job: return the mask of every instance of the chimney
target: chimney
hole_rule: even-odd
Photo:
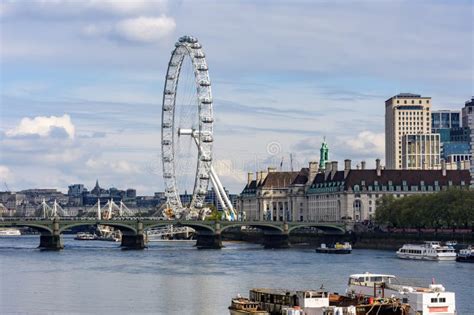
[[[261,172],[259,171],[257,172],[256,173],[256,181],[257,185],[260,183],[261,179]]]
[[[262,171],[261,174],[261,178],[262,182],[265,180],[268,174],[268,172],[266,171]]]
[[[442,176],[446,176],[446,162],[443,158],[443,160],[441,160],[441,164]]]
[[[325,179],[327,179],[329,174],[330,174],[332,170],[331,167],[331,162],[327,161],[325,164],[324,175],[325,175]]]
[[[311,184],[316,176],[318,172],[319,163],[317,162],[312,161],[310,162],[309,163],[309,174],[308,183]]]
[[[332,161],[331,164],[332,168],[331,166],[332,170],[331,171],[331,176],[334,177],[338,169],[338,162],[336,161]]]
[[[381,170],[382,172],[380,161],[380,159],[376,159],[376,166],[377,176],[380,177],[381,175]]]
[[[346,159],[345,161],[344,159],[344,178],[346,178],[351,169],[351,161],[350,159]]]
[[[248,172],[247,183],[249,186],[252,181],[253,179],[253,174],[252,172]]]
[[[271,173],[276,172],[276,168],[274,167],[268,167],[267,171],[268,169],[268,173]]]
[[[361,170],[365,170],[366,168],[366,161],[361,161]]]

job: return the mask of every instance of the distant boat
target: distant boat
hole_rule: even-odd
[[[21,236],[21,233],[19,229],[13,228],[3,228],[1,229],[0,230],[0,236]]]
[[[76,234],[75,240],[96,240],[97,238],[98,237],[94,234],[89,233],[85,232],[80,232]]]
[[[344,242],[343,244],[339,243],[336,243],[335,245],[331,247],[327,247],[326,244],[322,243],[320,247],[316,249],[316,252],[319,253],[338,254],[350,254],[352,250],[352,245],[348,242]]]

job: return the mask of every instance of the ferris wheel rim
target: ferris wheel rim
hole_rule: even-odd
[[[162,106],[161,147],[163,175],[165,186],[165,195],[168,206],[179,212],[186,210],[180,199],[176,175],[176,156],[175,151],[176,145],[175,132],[176,128],[175,119],[176,97],[181,69],[185,58],[190,58],[194,74],[194,80],[198,102],[198,130],[193,130],[191,135],[198,146],[198,151],[194,181],[193,193],[189,209],[199,209],[203,207],[210,180],[210,172],[212,160],[213,128],[213,113],[212,94],[207,62],[201,45],[195,37],[189,36],[182,36],[176,43],[169,62],[164,85]]]

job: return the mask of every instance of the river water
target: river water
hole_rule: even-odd
[[[42,251],[35,248],[39,243],[39,236],[0,237],[0,314],[72,314],[76,313],[91,314],[206,314],[227,315],[230,299],[240,293],[247,296],[249,289],[256,287],[299,289],[318,289],[322,286],[330,291],[345,292],[348,275],[354,273],[373,272],[394,274],[401,277],[421,279],[428,285],[433,278],[451,291],[455,291],[458,314],[474,314],[472,305],[474,297],[474,264],[446,262],[409,261],[397,259],[391,251],[356,250],[350,255],[330,255],[318,254],[312,249],[263,250],[258,244],[239,243],[224,243],[225,248],[218,250],[197,250],[192,242],[162,242],[150,243],[148,249],[141,251],[128,251],[120,250],[117,243],[98,241],[76,241],[70,236],[64,236],[66,250],[58,252]]]

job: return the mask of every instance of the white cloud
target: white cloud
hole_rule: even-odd
[[[362,153],[365,155],[369,154],[373,156],[379,156],[379,157],[384,155],[385,143],[385,137],[384,133],[376,133],[369,131],[362,131],[355,137],[347,139],[342,143],[347,146],[354,151]]]
[[[0,166],[0,181],[6,181],[11,178],[11,174],[12,175],[10,170],[7,166],[1,165]]]
[[[111,171],[115,173],[124,174],[136,174],[141,172],[140,168],[136,165],[124,160],[110,161],[90,158],[92,159],[87,159],[86,166],[93,169],[102,170],[106,169]]]
[[[67,134],[70,139],[73,139],[75,135],[75,127],[71,120],[69,115],[66,114],[60,117],[54,116],[44,117],[46,116],[38,116],[32,119],[26,117],[21,120],[18,126],[5,132],[8,137],[20,136],[33,135],[38,135],[42,137],[48,136],[57,129],[61,129]]]
[[[104,37],[115,38],[126,41],[142,43],[155,43],[170,34],[175,30],[176,26],[175,20],[173,18],[162,15],[158,17],[147,17],[143,16],[132,18],[123,19],[114,24],[107,23],[97,24],[89,24],[83,28],[82,33],[87,36],[94,37]]]
[[[237,166],[234,161],[233,161],[229,159],[223,159],[219,160],[215,160],[213,164],[213,166],[217,174],[221,177],[225,177],[231,179],[235,181],[240,182],[244,181],[246,178],[246,172],[238,167]]]
[[[170,18],[163,15],[159,17],[142,17],[127,19],[119,22],[116,26],[116,33],[127,40],[148,43],[152,43],[164,37],[174,31],[176,24],[173,18]]]
[[[34,18],[37,17],[42,18],[46,17],[51,18],[82,17],[86,18],[92,14],[97,13],[111,15],[126,16],[162,11],[166,8],[168,0],[83,0],[79,1],[75,0],[52,0],[48,1],[42,0],[30,0],[26,5],[20,1],[6,0],[1,3],[0,10],[0,16],[23,15]]]
[[[120,14],[133,14],[147,12],[154,9],[161,9],[166,6],[167,0],[119,0],[121,1],[113,0],[90,0],[84,2],[83,6],[87,8],[99,10],[112,12]],[[73,1],[68,1],[77,4],[81,4],[81,2]]]

